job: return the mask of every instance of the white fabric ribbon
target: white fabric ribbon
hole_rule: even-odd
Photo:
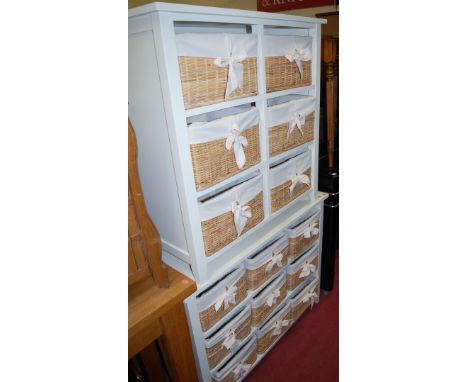
[[[274,266],[275,264],[279,267],[283,266],[282,265],[283,254],[281,252],[279,253],[273,253],[266,268],[266,272],[270,272]]]
[[[289,188],[290,196],[293,193],[294,189],[298,183],[301,183],[305,184],[310,185],[310,180],[308,176],[304,174],[299,174],[297,173],[290,179],[292,183],[290,187]]]
[[[304,238],[308,239],[309,238],[312,236],[316,235],[319,233],[319,229],[318,227],[319,223],[317,222],[308,225],[305,230],[303,234]]]
[[[246,161],[246,157],[242,146],[248,147],[248,142],[246,138],[240,134],[241,132],[239,127],[234,121],[231,128],[231,133],[227,137],[225,144],[226,149],[230,151],[233,146],[234,150],[234,154],[237,166],[240,169],[242,169]]]
[[[243,80],[243,65],[240,63],[247,58],[247,53],[244,51],[242,51],[235,55],[231,55],[228,57],[219,57],[214,60],[214,64],[219,67],[224,67],[228,66],[228,79],[225,94],[225,99],[237,88],[242,86]]]
[[[317,293],[313,290],[309,290],[302,299],[301,302],[304,303],[308,303],[314,301],[314,298],[318,297]]]
[[[277,299],[280,295],[280,290],[278,289],[269,294],[266,300],[267,305],[270,307],[275,303]]]
[[[217,299],[214,306],[216,311],[218,311],[221,307],[223,304],[225,311],[229,306],[229,304],[236,304],[235,295],[237,291],[237,286],[233,286],[229,288],[227,286],[221,296]]]
[[[305,262],[300,273],[299,278],[303,278],[308,276],[311,272],[315,272],[316,268],[316,266],[310,262]]]
[[[240,378],[251,368],[251,364],[247,364],[243,362],[241,362],[234,368],[233,372],[235,376],[235,379],[233,380],[237,380]]]
[[[224,340],[222,344],[225,348],[229,350],[234,344],[237,340],[236,338],[235,331],[232,329],[230,329],[228,334]]]
[[[301,79],[302,79],[303,75],[302,61],[307,61],[311,60],[311,54],[310,50],[306,49],[301,49],[295,48],[294,51],[290,52],[290,53],[285,55],[289,62],[295,62],[299,70]]]
[[[284,327],[288,326],[289,322],[289,320],[278,320],[274,323],[273,327],[273,331],[271,333],[272,336],[276,336],[280,334],[282,330],[282,327]]]
[[[234,202],[233,201],[231,210],[234,215],[234,221],[238,237],[242,233],[243,229],[244,229],[248,219],[252,217],[251,207],[247,205],[245,206],[241,206],[238,202]]]
[[[293,115],[293,119],[289,121],[289,127],[287,133],[287,143],[288,141],[290,136],[293,131],[297,126],[298,129],[303,137],[304,133],[302,129],[302,127],[305,123],[306,118],[305,114],[300,114],[296,112]]]

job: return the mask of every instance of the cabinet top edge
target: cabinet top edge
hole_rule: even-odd
[[[238,9],[213,7],[171,3],[157,2],[147,4],[129,9],[128,12],[128,17],[131,18],[144,15],[149,13],[158,12],[186,13],[195,14],[216,15],[220,15],[244,17],[257,18],[273,20],[282,20],[306,22],[313,24],[326,24],[328,20],[301,16],[290,15],[281,13],[273,13]]]

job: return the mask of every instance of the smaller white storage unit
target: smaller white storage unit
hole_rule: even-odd
[[[323,202],[327,195],[317,191],[320,88],[320,26],[323,20],[288,15],[161,3],[153,3],[129,10],[129,117],[137,134],[139,172],[149,214],[160,232],[164,262],[197,281],[198,290],[185,303],[198,374],[200,381],[241,381],[312,302],[318,302]]]

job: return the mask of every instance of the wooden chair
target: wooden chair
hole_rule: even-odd
[[[140,353],[147,374],[151,381],[160,380],[161,371],[156,349],[154,342],[157,340],[167,367],[171,381],[189,382],[197,380],[196,370],[193,355],[189,331],[183,301],[197,289],[194,281],[171,268],[161,264],[161,244],[159,234],[147,212],[138,172],[137,161],[137,147],[135,134],[129,120],[128,125],[129,160],[128,165],[128,290],[128,359]]]

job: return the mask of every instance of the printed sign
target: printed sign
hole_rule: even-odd
[[[317,7],[335,5],[335,0],[257,0],[257,11],[273,12],[277,12],[296,9]]]

